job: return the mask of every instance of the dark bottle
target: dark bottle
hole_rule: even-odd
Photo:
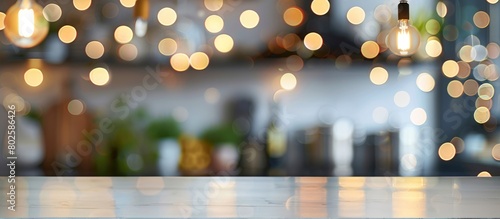
[[[285,166],[284,168],[285,160],[285,155],[287,151],[287,136],[282,115],[283,114],[279,105],[277,104],[273,104],[272,109],[272,114],[271,119],[266,131],[266,152],[268,160],[268,175],[286,175]]]

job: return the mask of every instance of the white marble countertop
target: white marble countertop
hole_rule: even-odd
[[[500,217],[500,178],[444,178],[440,177],[432,178],[352,177],[183,177],[16,177],[16,212],[7,209],[9,203],[4,199],[1,203],[0,217],[122,217],[145,218],[205,218],[209,217],[252,218],[325,218],[348,217],[361,218],[365,217],[378,218],[409,217],[424,218],[468,218],[472,217],[495,218]],[[8,198],[5,194],[9,192],[7,178],[1,176],[0,183],[3,197]]]

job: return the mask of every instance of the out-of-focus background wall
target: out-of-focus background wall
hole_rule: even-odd
[[[61,1],[39,1],[50,24],[49,36],[40,45],[29,49],[19,49],[1,35],[0,99],[5,107],[14,103],[17,109],[17,150],[21,175],[401,175],[500,175],[500,151],[496,122],[499,112],[495,90],[498,85],[498,30],[493,12],[498,9],[496,2],[438,1],[411,1],[411,19],[421,35],[419,51],[411,57],[399,58],[388,51],[385,40],[388,30],[397,24],[397,1],[216,1],[151,1],[146,37],[136,37],[133,10],[135,1]],[[2,108],[0,132],[7,132],[7,112]],[[0,2],[1,17],[15,1]],[[7,140],[2,136],[5,147],[2,153],[7,154]]]

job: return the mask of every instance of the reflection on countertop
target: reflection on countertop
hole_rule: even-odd
[[[432,218],[441,217],[466,218],[475,217],[490,218],[500,216],[500,178],[408,177],[271,177],[221,177],[59,177],[18,177],[16,181],[16,212],[2,210],[1,217],[148,217],[194,218],[207,217],[279,218],[370,217],[382,217],[386,218],[397,217]],[[2,191],[5,195],[9,185],[5,177],[0,179]],[[8,204],[2,201],[1,208],[6,209]]]

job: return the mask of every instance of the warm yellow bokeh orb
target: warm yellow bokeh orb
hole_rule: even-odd
[[[500,73],[499,68],[497,65],[493,64],[489,64],[484,70],[483,74],[485,79],[491,81],[495,81],[499,79],[500,77]]]
[[[90,0],[73,0],[73,4],[76,9],[82,11],[87,10],[91,5],[92,1]]]
[[[456,76],[459,78],[463,79],[468,78],[471,72],[471,68],[469,64],[469,63],[462,61],[458,61],[457,63],[459,68],[458,73]]]
[[[134,34],[133,33],[132,29],[130,27],[123,25],[118,27],[117,27],[114,32],[114,37],[117,42],[121,44],[125,44],[129,43],[132,39]]]
[[[0,12],[0,30],[3,30],[5,27],[4,22],[6,14],[2,12]]]
[[[88,57],[94,59],[98,59],[102,57],[104,53],[105,50],[103,44],[98,41],[90,41],[86,46],[85,51]]]
[[[304,39],[304,43],[305,47],[312,51],[314,51],[320,49],[323,44],[323,38],[319,34],[315,32],[311,32],[306,35]]]
[[[484,28],[488,27],[488,26],[490,22],[490,17],[487,12],[481,11],[479,11],[474,14],[473,19],[474,24],[479,28]]]
[[[459,66],[456,61],[452,60],[448,60],[444,62],[442,66],[442,71],[446,77],[452,78],[456,76],[458,76],[457,75],[459,71]]]
[[[413,110],[412,111],[410,115],[410,119],[413,124],[419,126],[423,125],[427,120],[427,114],[425,110],[421,108],[417,108]]]
[[[330,4],[329,0],[313,0],[311,3],[311,9],[314,14],[321,16],[327,14],[330,9]]]
[[[73,115],[80,115],[85,111],[85,107],[82,101],[76,99],[69,101],[67,108],[69,113]]]
[[[165,26],[170,26],[176,22],[177,18],[177,14],[175,10],[171,8],[167,7],[163,8],[158,12],[157,18],[160,23],[161,24]]]
[[[478,177],[488,177],[486,178],[491,177],[493,176],[489,173],[490,172],[485,171],[480,172],[477,176]]]
[[[297,83],[297,79],[296,78],[293,74],[289,73],[286,73],[281,77],[280,82],[281,87],[286,90],[292,90],[296,87]]]
[[[204,0],[204,4],[207,9],[211,11],[217,11],[221,9],[223,5],[223,0]]]
[[[493,102],[490,98],[490,100],[484,100],[480,98],[477,98],[475,104],[476,108],[483,107],[487,107],[485,108],[491,109],[493,104]]]
[[[438,154],[441,159],[445,161],[449,161],[455,157],[456,153],[456,149],[454,145],[448,142],[446,142],[440,146],[438,150]]]
[[[89,74],[89,77],[92,83],[98,86],[102,86],[106,85],[109,81],[110,80],[110,76],[108,72],[105,68],[100,67],[96,67],[98,68],[94,68]]]
[[[487,45],[488,57],[491,59],[497,59],[500,55],[500,47],[497,43],[493,42],[492,42]],[[1,26],[1,22],[0,24]]]
[[[57,4],[51,3],[50,3],[43,8],[43,14],[46,20],[50,22],[55,22],[59,20],[61,18],[62,14],[62,9]],[[1,18],[0,19],[0,26],[2,25]],[[0,29],[1,31],[1,27]]]
[[[256,27],[259,23],[260,18],[258,13],[252,10],[247,10],[243,12],[242,12],[240,16],[240,22],[244,28],[251,29]]]
[[[136,59],[138,55],[138,51],[137,47],[133,44],[125,44],[119,47],[118,54],[120,58],[126,61],[132,61]]]
[[[370,73],[370,80],[373,84],[378,85],[382,85],[386,83],[388,79],[389,75],[386,69],[385,69],[381,67],[376,67],[372,69]]]
[[[135,6],[136,0],[120,0],[121,5],[127,8],[131,8]]]
[[[216,15],[211,15],[205,19],[205,27],[207,30],[208,31],[212,33],[217,33],[221,31],[223,29],[224,25],[224,21],[220,16]]]
[[[426,52],[429,56],[434,58],[440,56],[442,52],[442,47],[441,43],[437,40],[432,39],[427,42],[425,49]]]
[[[483,99],[484,100],[488,100],[492,99],[495,93],[495,89],[494,86],[489,83],[485,83],[480,86],[479,85],[478,92],[479,98]]]
[[[486,107],[482,106],[478,108],[477,108],[474,113],[474,119],[477,123],[482,124],[486,123],[490,118],[491,115],[489,109]]]
[[[283,18],[286,24],[287,24],[290,26],[298,26],[302,24],[304,20],[304,13],[301,8],[295,7],[291,7],[286,10],[283,15]]]
[[[233,46],[234,46],[234,42],[231,36],[230,36],[226,34],[221,34],[215,38],[214,43],[215,47],[219,52],[226,53],[232,50]]]
[[[468,96],[472,96],[476,95],[478,91],[479,85],[477,81],[473,79],[469,79],[464,82],[464,93]]]
[[[365,11],[360,7],[356,6],[349,9],[346,16],[348,21],[352,24],[357,25],[361,24],[365,19]]]
[[[454,98],[458,98],[459,97],[463,94],[464,90],[464,86],[463,85],[460,81],[456,80],[450,81],[447,87],[447,91],[450,96]]]
[[[361,47],[361,52],[364,57],[368,59],[372,59],[379,55],[380,49],[379,45],[376,42],[372,41],[368,41],[364,43],[363,44]]]
[[[189,68],[190,65],[189,58],[186,54],[180,53],[176,53],[178,54],[173,55],[170,60],[170,63],[173,69],[180,72],[185,71]]]
[[[76,39],[77,35],[77,31],[74,27],[69,25],[65,25],[59,29],[58,34],[59,39],[64,43],[68,44],[73,42]]]
[[[292,52],[296,51],[299,47],[299,45],[298,45],[301,41],[298,35],[294,33],[290,33],[282,37],[280,37],[276,38],[276,42],[278,42],[280,46],[287,50]]]
[[[473,47],[469,45],[466,45],[462,47],[459,52],[459,56],[462,61],[469,63],[473,61],[474,61],[473,52]]]
[[[24,79],[26,83],[27,84],[32,87],[36,87],[40,85],[43,81],[43,74],[41,70],[34,68],[30,68],[32,69],[27,70],[24,75]]]
[[[416,82],[417,86],[421,91],[425,92],[429,92],[433,90],[435,86],[435,81],[433,77],[428,73],[421,73],[417,78]]]
[[[492,149],[492,156],[495,160],[500,161],[500,144],[496,144]]]
[[[446,4],[444,2],[440,1],[441,2],[438,2],[436,7],[436,11],[439,17],[444,18],[447,14],[448,10]]]
[[[465,144],[464,140],[459,137],[453,137],[450,142],[455,147],[456,151],[457,154],[462,153],[465,149]]]
[[[286,65],[289,70],[297,72],[298,71],[302,70],[302,69],[304,66],[304,61],[300,56],[296,55],[290,55],[286,60]]]
[[[162,54],[166,56],[170,56],[174,54],[177,50],[177,44],[175,40],[170,38],[165,38],[160,41],[158,45],[158,49],[160,52]]]
[[[202,52],[196,52],[191,55],[189,59],[191,65],[193,69],[198,70],[204,70],[209,64],[209,58],[207,54]]]

